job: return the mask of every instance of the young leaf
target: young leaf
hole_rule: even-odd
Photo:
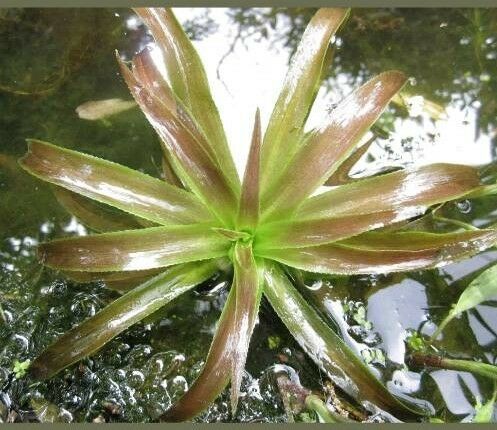
[[[425,211],[425,207],[404,208],[401,212],[395,211],[376,212],[371,214],[348,215],[319,219],[281,221],[262,225],[257,231],[257,249],[286,248],[297,248],[324,244],[355,236],[361,233],[380,228],[423,214]]]
[[[43,180],[132,214],[160,224],[188,224],[212,219],[211,215],[192,194],[169,185],[160,180],[120,165],[78,152],[70,150],[37,140],[28,140],[28,153],[19,162],[24,169],[33,175]]]
[[[94,353],[109,341],[127,328],[154,312],[173,299],[211,277],[218,270],[218,266],[215,262],[192,263],[171,268],[117,299],[94,316],[88,319],[59,338],[38,357],[32,364],[30,368],[31,374],[38,379],[46,379],[79,360]]]
[[[184,32],[171,10],[167,8],[137,8],[135,11],[151,31],[154,38],[164,57],[167,72],[174,92],[183,103],[190,111],[210,143],[212,149],[216,155],[216,161],[223,169],[234,190],[238,192],[240,185],[238,175],[228,146],[223,127],[217,108],[212,98],[206,74],[199,56],[188,37]]]
[[[181,263],[215,258],[227,255],[231,242],[211,229],[211,225],[201,224],[185,226],[157,227],[109,233],[80,237],[60,239],[39,245],[38,251],[41,259],[45,265],[65,271],[83,271],[96,272],[144,270],[168,266]]]
[[[484,404],[479,403],[475,408],[476,410],[475,416],[473,418],[472,423],[488,423],[492,422],[492,418],[494,414],[495,408],[495,403],[497,399],[497,382],[494,386],[494,391],[492,397]]]
[[[277,265],[267,262],[265,266],[264,279],[265,279],[264,292],[273,308],[303,349],[326,374],[345,391],[362,400],[371,402],[377,406],[400,418],[407,417],[411,418],[420,412],[405,404],[393,396],[385,387],[371,372],[367,367],[343,341],[318,315],[296,290],[282,271]]]
[[[263,207],[266,212],[266,217],[275,217],[282,214],[290,213],[298,207],[304,199],[312,193],[332,175],[343,161],[349,157],[362,137],[380,116],[390,100],[405,83],[407,77],[397,70],[383,73],[372,79],[343,100],[338,105],[331,113],[324,126],[311,137],[305,146],[301,147],[289,163],[284,172],[263,197]]]
[[[320,273],[341,274],[347,275],[356,274],[379,274],[395,272],[426,269],[441,266],[474,254],[493,245],[497,239],[497,231],[492,230],[468,231],[467,232],[444,234],[433,234],[420,232],[390,233],[368,233],[337,243],[326,245],[294,249],[256,249],[257,256],[275,260],[284,264],[303,270]]]
[[[357,182],[341,186],[306,200],[298,210],[298,218],[322,218],[348,214],[361,214],[394,210],[401,211],[404,207],[423,206],[429,206],[462,197],[480,185],[478,170],[470,166],[447,164],[433,164],[426,166],[418,167],[395,172],[376,177],[361,180]]]
[[[321,81],[323,64],[331,39],[348,14],[348,9],[322,8],[313,16],[306,29],[295,54],[292,59],[284,84],[271,116],[265,135],[262,150],[262,179],[265,191],[268,187],[269,183],[282,169],[297,149],[297,145]]]
[[[343,185],[350,182],[355,181],[361,179],[354,179],[349,176],[350,172],[357,163],[368,150],[377,138],[378,137],[375,133],[374,135],[352,153],[337,169],[327,180],[324,185],[332,186],[336,186]]]
[[[200,374],[185,394],[164,414],[160,417],[160,421],[171,422],[185,421],[194,417],[207,408],[219,395],[229,382],[231,374],[234,348],[236,348],[234,339],[235,333],[236,291],[233,287],[229,293],[228,297],[219,320],[205,363]]]
[[[241,194],[238,218],[238,227],[242,229],[247,229],[251,230],[255,228],[258,222],[259,214],[259,194],[260,172],[260,155],[261,135],[260,112],[257,108],[255,122],[249,154],[244,177]]]
[[[238,200],[236,192],[216,163],[202,145],[197,140],[192,132],[177,115],[169,100],[163,101],[157,97],[141,83],[122,61],[117,55],[122,74],[132,94],[159,136],[165,152],[171,154],[174,166],[177,170],[180,178],[215,215],[230,226],[234,221],[233,217],[238,205]]]
[[[451,310],[446,318],[442,322],[431,338],[435,340],[448,323],[463,312],[473,308],[486,301],[497,297],[497,264],[484,271],[470,283],[460,296],[458,301]]]
[[[235,414],[237,406],[241,381],[247,356],[250,341],[257,317],[262,291],[262,285],[259,281],[259,277],[256,263],[252,253],[252,248],[251,244],[245,244],[241,242],[236,242],[233,256],[234,272],[233,287],[236,292],[236,299],[234,329],[234,334],[233,339],[235,343],[233,352],[231,386],[231,401],[232,413]]]
[[[98,232],[103,232],[136,229],[142,226],[138,220],[134,217],[125,212],[118,213],[107,210],[101,204],[73,192],[57,186],[53,186],[52,190],[57,200],[68,212],[76,217],[86,226]]]

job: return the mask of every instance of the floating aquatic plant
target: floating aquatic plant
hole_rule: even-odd
[[[233,270],[233,281],[202,371],[185,395],[160,418],[167,421],[187,420],[205,409],[231,381],[231,406],[236,411],[243,370],[261,299],[264,295],[293,336],[320,368],[348,393],[402,418],[414,416],[419,410],[396,398],[301,296],[285,267],[320,273],[343,274],[387,273],[436,267],[474,254],[496,242],[497,233],[491,229],[438,233],[392,229],[426,212],[431,206],[458,199],[481,188],[477,169],[468,166],[440,164],[402,170],[349,183],[312,195],[351,157],[356,156],[362,138],[406,81],[404,74],[391,70],[376,76],[351,93],[331,111],[320,128],[305,131],[306,120],[318,90],[324,62],[331,38],[349,13],[343,9],[320,9],[313,17],[294,56],[283,87],[264,134],[261,129],[260,117],[257,111],[248,160],[243,181],[239,180],[200,58],[170,10],[153,8],[136,10],[153,35],[164,57],[168,80],[163,77],[146,48],[132,59],[131,68],[117,55],[124,78],[134,98],[158,134],[164,151],[165,181],[98,158],[35,140],[29,140],[29,151],[19,162],[28,172],[53,185],[60,203],[99,234],[57,240],[39,245],[39,254],[44,264],[80,281],[100,279],[119,287],[124,294],[95,315],[59,338],[30,365],[31,375],[46,379],[105,345],[112,338],[183,293],[214,276],[217,272]],[[142,283],[130,289],[129,282]]]

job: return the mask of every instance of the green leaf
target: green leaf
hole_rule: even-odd
[[[175,168],[180,178],[206,206],[221,220],[231,226],[234,221],[234,216],[238,207],[238,201],[237,192],[229,182],[216,162],[197,139],[196,133],[191,130],[176,113],[177,105],[172,101],[167,99],[163,100],[159,98],[143,84],[139,81],[118,56],[117,57],[121,71],[130,91],[161,139],[163,147],[165,153],[170,154]]]
[[[269,182],[276,178],[295,152],[303,131],[304,125],[308,116],[321,82],[323,65],[331,38],[348,15],[349,9],[322,8],[318,10],[309,23],[293,57],[281,91],[271,116],[265,135],[262,150],[262,178],[264,190],[268,189]]]
[[[401,72],[395,71],[385,72],[370,80],[339,103],[337,107],[332,110],[326,122],[309,140],[305,146],[301,147],[289,163],[284,172],[270,189],[263,195],[263,208],[266,218],[291,213],[311,194],[333,174],[343,161],[347,159],[354,150],[356,145],[383,111],[392,97],[404,84],[407,78]]]
[[[403,170],[367,179],[341,186],[306,200],[302,205],[297,214],[298,218],[320,218],[351,214],[360,214],[396,210],[400,212],[405,208],[416,206],[428,206],[463,197],[467,193],[479,186],[480,182],[477,169],[468,166],[448,164],[433,164],[425,166]]]
[[[78,152],[70,150],[37,140],[28,140],[28,152],[19,162],[24,169],[40,179],[132,214],[160,224],[187,224],[211,219],[210,214],[192,194],[169,185],[160,180],[112,162]]]
[[[198,54],[171,10],[167,8],[136,8],[135,11],[151,31],[154,38],[163,55],[168,76],[174,92],[192,114],[210,143],[217,162],[223,169],[234,190],[238,192],[240,185],[238,176],[228,145],[219,113],[211,95],[207,77],[200,58]]]
[[[113,211],[94,201],[73,192],[60,187],[53,186],[52,190],[57,200],[68,212],[76,217],[86,226],[93,230],[100,232],[114,231],[134,229],[142,227],[136,218],[125,212],[117,213],[117,211]]]
[[[281,221],[262,225],[257,231],[257,249],[286,248],[298,248],[324,244],[355,236],[361,233],[391,225],[424,213],[424,208],[423,207],[404,208],[401,212],[395,210],[368,214],[348,215],[321,219]]]
[[[241,229],[254,229],[258,223],[259,215],[259,194],[260,172],[260,157],[261,135],[260,112],[257,108],[255,119],[254,127],[250,149],[243,182],[238,215],[238,227]]]
[[[231,375],[233,356],[233,351],[235,347],[234,333],[236,305],[236,288],[231,288],[218,323],[205,363],[200,374],[185,394],[167,411],[160,417],[160,421],[169,422],[178,422],[187,420],[193,418],[208,407],[220,394],[229,382]]]
[[[113,338],[129,327],[157,310],[175,298],[212,276],[219,269],[216,261],[199,263],[192,263],[174,267],[157,276],[117,299],[94,316],[88,319],[59,338],[38,357],[34,361],[30,368],[30,373],[38,379],[44,379],[49,378],[63,369],[81,359],[94,353]]]
[[[87,271],[91,272],[132,271],[152,269],[187,262],[215,258],[227,255],[231,244],[229,240],[211,229],[211,225],[200,224],[185,226],[168,226],[99,234],[82,237],[60,239],[39,245],[38,251],[41,259],[45,265],[65,271]]]
[[[497,385],[495,389],[494,387],[494,392],[492,398],[488,400],[485,404],[478,403],[475,408],[476,410],[475,416],[473,418],[472,423],[488,423],[492,422],[492,418],[494,414],[495,407],[495,403],[497,399]]]
[[[477,253],[493,245],[497,239],[497,231],[491,230],[481,230],[456,233],[438,234],[419,232],[380,233],[370,232],[333,244],[295,249],[256,249],[256,256],[272,259],[287,265],[303,270],[320,273],[341,274],[347,275],[356,274],[378,274],[403,271],[418,270],[442,266]]]
[[[280,318],[304,350],[323,371],[341,388],[354,397],[359,397],[359,400],[368,401],[400,418],[407,417],[411,418],[420,412],[408,406],[393,396],[377,378],[373,375],[369,369],[331,328],[326,324],[296,290],[282,271],[274,264],[267,262],[264,274],[265,282],[264,293]]]
[[[247,356],[250,341],[257,317],[262,291],[262,282],[260,282],[256,263],[252,253],[252,248],[251,244],[245,244],[241,242],[236,242],[234,249],[233,263],[234,265],[234,272],[233,287],[236,292],[236,299],[234,329],[234,343],[232,366],[231,389],[231,401],[232,413],[235,414],[237,406],[241,381]]]
[[[486,301],[497,297],[497,264],[484,271],[471,282],[463,292],[445,319],[441,323],[435,332],[431,337],[432,340],[436,339],[448,323],[463,312],[473,308]]]

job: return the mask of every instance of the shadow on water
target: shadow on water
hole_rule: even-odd
[[[14,362],[33,358],[63,332],[98,311],[117,295],[100,282],[81,284],[66,281],[60,274],[41,267],[35,256],[35,244],[55,237],[86,233],[85,228],[61,209],[47,186],[20,171],[15,160],[24,153],[26,137],[34,137],[115,161],[157,176],[160,169],[160,150],[156,136],[136,108],[102,121],[79,120],[74,109],[86,101],[113,98],[130,99],[113,56],[115,48],[128,57],[151,40],[141,25],[136,22],[131,11],[122,9],[0,9],[0,417],[0,421],[147,421],[157,417],[186,390],[200,370],[228,287],[220,278],[183,297],[113,340],[95,356],[82,361],[43,384],[13,377]],[[464,9],[424,10],[408,9],[362,9],[354,12],[337,39],[334,63],[326,82],[328,91],[352,86],[385,69],[399,68],[415,78],[409,91],[443,107],[450,106],[474,118],[472,140],[460,143],[469,152],[481,137],[488,140],[493,158],[496,154],[497,82],[495,74],[497,57],[497,11]],[[414,331],[431,334],[472,277],[482,268],[497,261],[497,252],[489,251],[466,261],[436,270],[399,275],[339,277],[307,275],[299,286],[316,308],[393,390],[432,402],[441,418],[456,422],[473,413],[477,397],[484,401],[491,396],[492,384],[482,378],[454,371],[411,371],[405,366],[406,338]],[[326,381],[264,304],[251,346],[237,421],[283,421],[287,419],[275,381],[275,365],[298,373],[304,386],[321,391]],[[278,55],[289,55],[314,11],[310,9],[227,9],[235,36],[255,50],[254,38],[272,38],[284,48]],[[453,356],[495,362],[497,353],[497,312],[492,301],[453,321],[436,346]],[[402,165],[433,123],[433,118],[414,115],[399,105],[382,118],[383,139],[362,165],[366,170],[376,162],[388,164],[397,159]],[[497,222],[497,204],[489,198],[445,206],[444,215],[481,227]],[[207,11],[187,23],[188,32],[196,39],[207,39],[221,29]],[[230,421],[227,392],[197,420]],[[417,123],[416,135],[409,137],[402,133],[400,119]],[[485,169],[484,179],[491,183],[497,176],[494,164]]]

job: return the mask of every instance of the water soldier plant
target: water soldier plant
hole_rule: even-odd
[[[303,349],[334,382],[352,396],[384,410],[401,419],[413,419],[420,410],[393,395],[299,293],[287,268],[329,274],[375,274],[433,268],[470,256],[496,243],[497,231],[490,229],[438,233],[400,229],[404,222],[425,213],[431,207],[481,190],[478,170],[468,166],[440,164],[402,170],[351,182],[314,194],[358,149],[360,141],[407,80],[400,71],[388,71],[374,77],[349,95],[329,113],[321,128],[305,131],[306,120],[318,90],[330,41],[349,12],[343,9],[320,9],[310,22],[295,55],[264,134],[257,111],[244,179],[240,183],[200,58],[170,9],[137,9],[162,52],[168,76],[164,79],[147,48],[136,55],[129,66],[117,55],[121,71],[131,93],[160,138],[164,154],[165,181],[98,158],[31,139],[28,152],[19,162],[26,171],[55,186],[56,196],[69,211],[100,234],[55,240],[38,246],[42,263],[80,281],[100,279],[120,287],[122,296],[51,344],[30,366],[30,374],[39,379],[49,378],[77,361],[96,352],[111,339],[183,293],[223,271],[233,271],[233,281],[201,374],[181,399],[160,418],[165,421],[187,420],[202,412],[231,381],[231,407],[235,413],[244,366],[262,295],[266,299]],[[142,284],[130,289],[129,281]],[[109,206],[121,212],[109,212]]]

